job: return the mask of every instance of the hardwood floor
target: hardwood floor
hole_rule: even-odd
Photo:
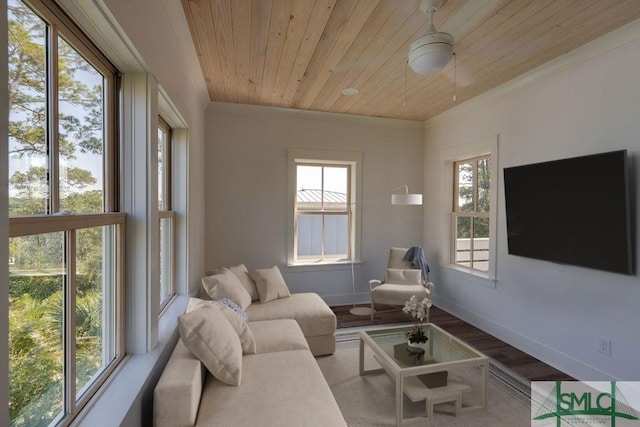
[[[430,315],[430,321],[450,333],[461,339],[490,357],[496,360],[525,378],[536,381],[575,380],[574,378],[515,348],[469,324],[443,310],[433,306]],[[349,312],[353,305],[332,307],[337,317],[338,328],[354,327],[388,323],[407,322],[411,321],[411,317],[398,309],[384,313],[376,314],[374,322],[371,321],[369,316],[355,316]]]

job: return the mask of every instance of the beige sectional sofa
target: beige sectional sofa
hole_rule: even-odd
[[[312,293],[290,293],[277,267],[266,269],[249,270],[241,264],[234,267],[218,269],[215,274],[202,279],[203,286],[199,297],[205,299],[219,299],[224,297],[231,298],[241,309],[245,311],[249,321],[281,319],[293,319],[297,321],[305,337],[314,356],[333,354],[335,350],[335,332],[337,323],[335,314],[319,295]]]
[[[277,267],[249,271],[244,265],[221,269],[202,279],[201,298],[191,298],[185,314],[177,319],[180,338],[154,390],[154,423],[156,427],[181,426],[346,426],[344,419],[314,357],[334,353],[335,347],[336,315],[318,295],[313,293],[291,294]]]
[[[274,319],[246,322],[255,340],[255,354],[243,354],[242,359],[242,380],[238,386],[228,385],[217,379],[204,367],[203,363],[188,350],[180,338],[154,391],[154,423],[156,427],[173,426],[347,426],[345,421],[333,396],[309,348],[309,337],[305,338],[298,321],[291,319]],[[257,309],[256,316],[274,314],[263,307]],[[307,326],[311,338],[318,337],[310,321]],[[324,338],[319,338],[321,347],[325,345]],[[304,300],[314,300],[314,297],[304,296]]]

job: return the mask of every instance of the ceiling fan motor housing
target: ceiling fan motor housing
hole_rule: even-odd
[[[447,33],[441,32],[434,32],[418,38],[410,45],[408,57],[409,66],[418,74],[426,75],[436,73],[442,70],[448,64],[452,57],[453,51],[453,36]]]
[[[421,0],[420,4],[420,8],[423,12],[427,13],[436,11],[444,4],[444,0]]]

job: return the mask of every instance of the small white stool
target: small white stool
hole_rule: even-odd
[[[457,417],[459,414],[461,407],[461,392],[430,398],[426,398],[425,403],[426,417],[429,422],[433,419],[434,405],[442,403],[450,402],[454,402],[454,415]]]
[[[416,402],[424,399],[425,403],[426,417],[427,421],[431,421],[433,416],[434,409],[434,405],[449,402],[454,402],[454,415],[458,416],[462,407],[462,394],[471,390],[470,386],[461,382],[456,379],[449,377],[448,381],[446,386],[431,388],[426,387],[421,381],[416,378],[410,378],[405,384],[405,392],[409,397],[411,401]]]

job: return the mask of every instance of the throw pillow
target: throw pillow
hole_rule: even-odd
[[[232,310],[246,322],[248,322],[249,321],[248,316],[245,311],[229,298],[223,298],[219,300],[218,301],[226,306],[230,309]]]
[[[223,298],[230,298],[244,310],[251,304],[251,298],[235,274],[228,270],[226,270],[220,273],[205,277],[201,279],[204,289],[211,299],[216,300]]]
[[[417,269],[386,269],[386,278],[385,283],[398,284],[420,285],[422,283],[421,276],[421,270]]]
[[[190,298],[188,304],[186,311],[187,313],[193,311],[204,308],[222,312],[237,334],[241,343],[243,354],[256,354],[256,344],[254,336],[247,324],[238,314],[220,301],[203,300],[196,298]]]
[[[178,316],[178,327],[181,339],[185,345],[205,366],[214,377],[223,382],[230,385],[239,385],[241,381],[242,353],[241,345],[238,336],[223,314],[219,311],[203,308]]]
[[[268,269],[256,269],[249,272],[255,283],[260,297],[260,303],[263,303],[285,297],[289,297],[291,295],[278,267],[276,266]]]
[[[255,284],[249,273],[247,267],[243,264],[239,264],[241,265],[229,267],[228,269],[237,276],[239,280],[244,287],[247,292],[250,296],[252,301],[256,301],[259,300],[259,295]]]

